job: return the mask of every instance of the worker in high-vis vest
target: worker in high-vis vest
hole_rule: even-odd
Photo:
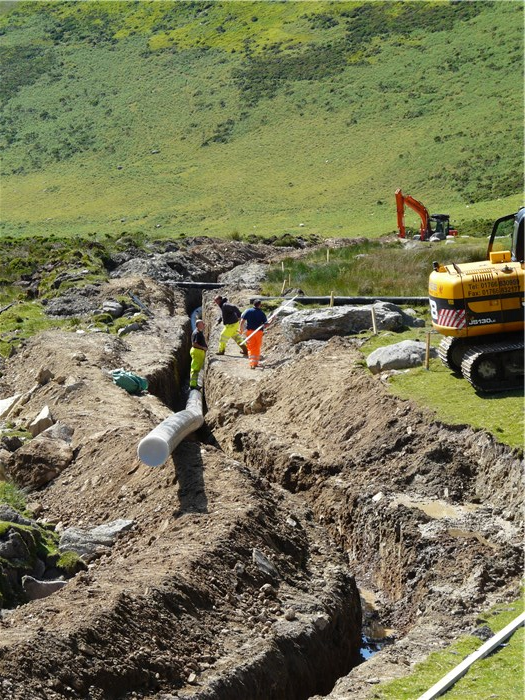
[[[255,300],[252,307],[243,312],[241,316],[240,328],[242,333],[246,332],[246,343],[248,350],[248,356],[251,369],[255,369],[260,363],[264,329],[268,326],[268,320],[265,313],[261,310],[261,300]]]
[[[241,315],[240,309],[236,306],[228,302],[227,297],[223,297],[219,295],[214,298],[214,302],[218,305],[221,310],[221,319],[223,324],[223,328],[221,334],[217,354],[224,355],[226,349],[226,345],[229,339],[233,339],[240,349],[242,354],[247,355],[246,347],[242,343],[243,340],[239,332],[239,323]]]
[[[195,325],[195,329],[192,334],[191,339],[192,346],[190,350],[191,363],[190,370],[190,389],[200,389],[198,382],[199,374],[204,365],[207,347],[207,345],[204,334],[205,322],[198,318]]]

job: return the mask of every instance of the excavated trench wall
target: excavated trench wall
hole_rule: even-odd
[[[323,435],[323,423],[331,426],[325,415],[338,415],[341,399],[336,393],[334,405],[324,404],[319,414],[304,405],[293,372],[277,386],[286,387],[279,395],[279,388],[234,391],[233,381],[219,363],[209,364],[205,391],[210,408],[207,420],[222,448],[257,472],[307,501],[334,541],[347,553],[350,566],[362,586],[374,590],[381,601],[382,624],[404,634],[424,614],[440,617],[451,611],[458,616],[480,608],[492,593],[514,587],[521,574],[522,463],[518,455],[483,432],[431,422],[412,406],[409,432],[400,420],[387,417],[406,414],[407,406],[382,390],[359,369],[352,380],[371,389],[366,409],[357,410],[354,421],[345,425],[342,437],[355,439],[355,449],[327,465],[321,449],[312,460],[310,443],[301,444],[286,418],[293,410],[281,413],[286,424],[270,423],[272,433],[263,426],[277,404],[296,406],[297,422],[308,408],[310,434],[316,442],[337,443],[338,433]],[[306,350],[303,372],[298,372],[298,377],[312,375],[312,393],[322,397],[323,359],[317,367]],[[359,355],[341,351],[340,365],[350,366]],[[379,438],[360,447],[359,437],[371,431]],[[295,348],[291,356],[301,362],[300,350]],[[347,385],[344,393],[352,397],[353,386]],[[406,491],[414,494],[413,500],[404,498]],[[334,355],[328,343],[326,354]]]

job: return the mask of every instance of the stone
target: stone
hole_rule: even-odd
[[[65,529],[60,539],[59,546],[59,551],[63,552],[68,551],[74,551],[80,556],[97,554],[113,545],[116,539],[119,534],[130,529],[134,524],[134,520],[118,520],[88,529],[83,529],[75,527]]]
[[[67,585],[67,581],[60,580],[48,581],[40,581],[30,576],[22,576],[22,587],[26,595],[29,600],[35,600],[47,597],[48,596]]]
[[[44,385],[50,381],[54,376],[53,372],[47,368],[42,366],[38,371],[36,379],[39,385]]]
[[[266,574],[272,578],[279,578],[279,573],[274,565],[261,551],[256,548],[253,548],[252,555],[253,561],[259,569],[261,571]]]
[[[123,315],[124,311],[124,307],[119,302],[111,300],[105,300],[102,305],[102,313],[107,313],[113,318],[119,318]]]
[[[9,475],[18,486],[25,487],[39,488],[60,474],[73,461],[73,450],[70,444],[64,440],[54,439],[38,436],[17,450],[13,455],[8,466]]]
[[[49,439],[61,440],[68,443],[71,443],[74,429],[60,422],[56,422],[55,424],[51,426],[41,433],[39,437]]]
[[[122,328],[118,329],[118,335],[121,336],[141,329],[141,324],[137,323],[139,322],[134,322]]]
[[[401,331],[405,325],[401,311],[398,307],[392,304],[380,302],[374,304],[354,306],[349,305],[333,307],[322,309],[298,311],[282,319],[281,325],[284,335],[294,344],[308,340],[327,340],[334,336],[344,336],[357,333],[372,328],[372,307],[375,312],[377,330]]]
[[[45,405],[42,409],[36,418],[29,424],[28,429],[32,436],[34,437],[38,435],[53,424],[55,422],[50,411],[49,406]]]
[[[425,361],[426,349],[425,343],[418,341],[406,340],[398,343],[378,348],[369,355],[367,359],[367,366],[373,374],[378,374],[383,371],[390,370],[399,370],[422,365]],[[430,348],[430,357],[437,357],[437,352],[434,348]]]
[[[19,393],[10,397],[0,400],[0,419],[3,419],[7,417],[11,411],[17,404],[23,395],[24,394]]]

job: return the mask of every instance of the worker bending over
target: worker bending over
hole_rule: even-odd
[[[251,370],[258,366],[261,359],[261,353],[263,337],[263,331],[268,325],[268,320],[261,308],[261,300],[255,300],[252,307],[243,312],[241,317],[240,328],[241,332],[247,331],[246,343],[248,350],[248,356]]]
[[[204,335],[205,322],[199,319],[196,322],[196,327],[192,334],[191,340],[192,346],[190,350],[191,363],[190,370],[190,389],[200,389],[198,382],[199,373],[204,365],[207,345]]]
[[[236,306],[228,302],[227,297],[223,297],[219,295],[214,298],[214,302],[221,308],[221,318],[223,325],[223,329],[221,333],[217,354],[224,355],[227,342],[231,337],[241,349],[242,354],[247,355],[246,347],[242,344],[242,338],[239,333],[239,323],[241,315],[240,309]]]

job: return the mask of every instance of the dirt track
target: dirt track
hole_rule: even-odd
[[[185,441],[162,468],[150,469],[136,459],[136,445],[143,436],[174,408],[187,372],[189,322],[184,297],[153,284],[135,281],[141,297],[155,313],[146,331],[118,339],[110,335],[47,333],[31,342],[8,362],[2,381],[2,396],[31,389],[42,364],[53,372],[54,379],[36,390],[17,418],[28,421],[47,403],[56,419],[74,428],[75,462],[46,488],[30,496],[43,504],[43,518],[64,525],[95,525],[120,518],[133,519],[136,525],[110,551],[52,596],[3,615],[0,639],[0,698],[18,700],[71,698],[155,698],[294,699],[328,694],[339,676],[332,698],[365,698],[372,690],[367,680],[401,675],[433,648],[473,627],[477,613],[491,602],[517,595],[521,570],[521,465],[515,457],[481,432],[442,426],[407,402],[397,400],[362,368],[357,343],[348,337],[288,347],[275,324],[265,336],[265,368],[251,372],[233,344],[224,357],[213,356],[219,330],[213,323],[205,378],[206,424],[193,439]],[[356,583],[364,600],[373,601],[375,609],[365,617],[365,632],[388,627],[390,645],[350,672],[359,659],[361,605]],[[153,395],[133,397],[113,385],[103,370],[125,365],[149,377]],[[250,291],[231,291],[232,301],[246,306]],[[83,381],[73,393],[65,392],[64,377]],[[215,321],[216,311],[206,293],[205,318]],[[110,298],[119,282],[106,291]]]

